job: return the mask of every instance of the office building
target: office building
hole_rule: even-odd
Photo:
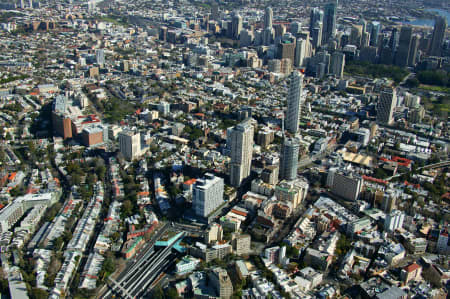
[[[206,262],[208,263],[209,262],[215,259],[222,259],[228,255],[232,253],[232,247],[229,243],[223,244],[219,244],[209,247],[202,243],[198,242],[196,242],[194,246],[189,247],[189,251],[188,249],[189,254],[195,257],[200,258]]]
[[[407,26],[403,26],[401,29],[400,33],[399,42],[395,56],[394,62],[395,64],[396,65],[400,67],[404,67],[408,66],[412,37],[412,27]]]
[[[278,43],[285,34],[286,32],[286,27],[282,24],[277,24],[274,26],[275,36],[275,41]]]
[[[296,42],[295,38],[291,40],[285,40],[278,44],[277,49],[278,59],[282,59],[287,58],[291,60],[291,62],[294,62],[295,54]]]
[[[267,46],[271,44],[273,39],[274,39],[274,32],[273,28],[266,28],[263,30],[262,37],[262,41],[263,45]]]
[[[386,231],[393,232],[398,229],[402,228],[405,216],[402,212],[398,210],[395,210],[388,214],[387,213],[384,223],[384,228]]]
[[[134,159],[140,155],[141,149],[140,151],[141,147],[140,141],[141,141],[140,133],[137,133],[130,130],[126,130],[119,133],[118,140],[119,138],[119,148],[120,152],[124,157],[126,159],[130,161]]]
[[[303,80],[303,74],[297,71],[294,71],[291,76],[291,80],[287,100],[287,109],[286,124],[286,128],[290,133],[294,134],[298,133],[301,110],[301,99]]]
[[[266,248],[264,251],[264,255],[263,260],[266,265],[269,264],[285,264],[286,260],[287,260],[286,255],[286,247],[284,246],[280,248],[279,246],[275,246],[275,247]]]
[[[336,33],[336,27],[337,5],[337,1],[333,1],[325,5],[324,14],[323,26],[322,35],[322,39],[323,43],[328,43],[329,40],[335,37]]]
[[[272,29],[273,23],[273,11],[271,7],[267,7],[265,10],[264,21],[264,29],[268,28]]]
[[[309,28],[309,32],[312,34],[313,29],[316,23],[323,23],[324,14],[323,10],[321,10],[318,8],[312,8],[311,10]]]
[[[341,173],[335,173],[333,177],[332,183],[331,192],[345,199],[355,201],[357,200],[361,191],[363,183],[362,178],[357,176],[353,176],[352,174],[348,175]]]
[[[160,114],[164,116],[168,116],[170,112],[170,104],[167,102],[161,101],[157,106],[157,108]]]
[[[370,46],[372,46],[377,47],[379,43],[378,42],[381,31],[381,23],[376,21],[373,21],[369,23],[368,28],[369,29],[368,31],[370,34]]]
[[[388,44],[389,47],[394,53],[399,43],[399,33],[397,28],[395,27],[394,27],[391,32],[391,35]]]
[[[218,21],[220,16],[219,15],[219,6],[217,2],[216,1],[213,1],[212,5],[211,3],[211,19],[217,21]]]
[[[253,44],[254,36],[253,31],[252,31],[245,29],[241,31],[239,39],[239,43],[240,47],[247,47]]]
[[[416,64],[417,54],[419,45],[421,40],[420,35],[415,34],[415,35],[412,36],[412,40],[411,41],[409,55],[408,62],[408,66],[414,67]]]
[[[295,21],[290,24],[290,32],[294,37],[298,36],[296,35],[301,32],[301,28],[302,24],[299,22],[298,22]]]
[[[352,25],[349,41],[350,41],[350,44],[360,47],[361,46],[361,42],[363,31],[363,26],[361,25]]]
[[[103,66],[105,62],[105,58],[104,51],[103,49],[99,49],[97,50],[96,51],[96,60],[97,64],[100,64],[98,65]]]
[[[316,22],[313,26],[312,31],[311,29],[312,45],[314,49],[317,49],[321,46],[322,42],[323,28],[323,23],[321,22]]]
[[[449,255],[450,253],[449,237],[448,230],[447,228],[446,228],[442,230],[439,235],[436,247],[437,252],[440,254]]]
[[[429,51],[429,55],[434,56],[441,56],[442,52],[442,48],[443,42],[445,36],[445,32],[447,27],[447,23],[446,18],[442,16],[438,16],[435,20],[435,23]]]
[[[217,267],[213,269],[212,270],[207,277],[209,277],[209,281],[211,285],[216,291],[217,294],[220,299],[230,299],[233,293],[233,286],[230,278],[226,270],[225,270],[221,268]]]
[[[390,125],[393,121],[393,115],[394,109],[397,104],[397,100],[396,89],[390,87],[384,89],[380,94],[377,106],[377,121],[378,123]]]
[[[65,139],[72,138],[72,122],[69,113],[69,106],[67,97],[61,95],[57,95],[53,103],[52,112],[52,119],[53,127],[57,134],[61,136]]]
[[[253,151],[253,143],[254,129],[250,119],[247,119],[230,130],[231,155],[230,170],[230,183],[232,186],[239,187],[243,180],[250,175],[251,167],[251,163]]]
[[[363,147],[364,146],[367,146],[369,142],[370,136],[370,130],[366,128],[360,128],[353,133],[356,141],[361,143]]]
[[[337,78],[342,78],[343,76],[345,64],[345,54],[340,52],[334,52],[331,57],[331,62],[330,73],[334,75]]]
[[[217,242],[221,242],[223,238],[223,230],[222,226],[217,223],[213,223],[210,227],[208,231],[205,235],[205,243],[210,244]]]
[[[84,128],[81,134],[82,143],[86,146],[92,146],[100,144],[102,144],[107,141],[107,128],[102,126],[103,125],[94,125]]]
[[[297,177],[298,168],[298,164],[300,144],[300,140],[297,138],[285,138],[283,143],[281,155],[280,168],[279,174],[281,179],[292,180]]]
[[[234,39],[238,39],[240,34],[242,30],[242,18],[237,12],[232,18],[232,38]]]
[[[380,193],[382,197],[382,199],[381,206],[383,211],[387,213],[391,213],[395,208],[396,204],[396,197],[394,193],[393,192],[389,192],[377,191],[375,194],[375,199],[377,198],[377,194]]]
[[[205,218],[207,217],[219,207],[223,202],[224,184],[224,180],[209,173],[206,173],[202,179],[198,179],[195,184],[193,188],[193,195],[192,204],[195,214],[198,216]]]
[[[251,251],[251,236],[247,234],[242,234],[234,233],[232,240],[234,254],[239,255],[248,255]]]
[[[272,59],[268,61],[268,68],[269,72],[277,73],[281,73],[281,60],[277,59]]]
[[[423,119],[425,116],[425,110],[423,106],[417,106],[419,107],[411,108],[408,115],[408,120],[413,123],[421,123]]]
[[[288,181],[286,180],[281,181],[275,188],[275,196],[278,201],[291,203],[293,209],[296,209],[306,197],[308,191],[309,185],[307,181],[303,178],[296,178],[298,179]]]
[[[308,41],[302,38],[298,38],[296,42],[295,55],[294,60],[294,64],[296,67],[300,67],[303,66],[305,58],[306,58],[307,51]]]

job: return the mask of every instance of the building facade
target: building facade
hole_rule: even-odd
[[[247,119],[230,130],[231,157],[230,170],[230,185],[237,187],[242,183],[242,181],[250,175],[251,167],[251,163],[253,151],[253,143],[254,129],[250,119]]]
[[[224,180],[209,173],[206,173],[203,179],[197,180],[194,186],[193,193],[193,199],[192,204],[194,211],[196,215],[202,217],[206,217],[219,207],[223,202],[224,184]]]
[[[303,80],[303,76],[299,71],[294,71],[291,76],[291,80],[288,93],[287,104],[286,128],[290,133],[294,134],[298,132],[300,119],[301,109],[301,99]]]

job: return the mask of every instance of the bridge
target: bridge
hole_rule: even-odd
[[[111,298],[113,294],[120,296],[121,298],[130,299],[139,297],[149,290],[153,281],[164,271],[168,268],[172,259],[168,257],[172,254],[172,248],[177,246],[180,240],[185,236],[186,232],[181,232],[164,243],[158,242],[149,250],[129,269],[116,281],[110,279],[109,289],[101,298]],[[162,243],[163,248],[155,250],[155,247],[161,246]]]

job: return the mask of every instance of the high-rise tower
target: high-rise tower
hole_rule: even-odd
[[[377,108],[377,121],[378,123],[390,125],[393,121],[393,111],[397,104],[397,100],[396,91],[394,88],[389,87],[384,89],[380,94],[378,103]]]
[[[250,119],[247,119],[230,130],[231,137],[230,140],[231,145],[230,182],[231,186],[239,187],[243,180],[250,175],[251,168],[251,164],[253,148],[253,143],[254,129]]]
[[[264,29],[267,28],[272,28],[273,24],[273,11],[271,7],[267,7],[265,10],[264,21]]]
[[[287,100],[287,111],[286,124],[286,128],[290,133],[294,134],[298,132],[299,123],[301,110],[301,99],[303,79],[303,75],[298,71],[294,71],[291,76],[291,80]]]
[[[441,54],[442,46],[445,33],[447,27],[447,23],[445,17],[439,16],[437,17],[436,17],[431,43],[429,51],[429,55],[434,56],[440,56]]]
[[[323,43],[327,43],[330,39],[335,37],[336,33],[336,29],[337,7],[337,1],[334,1],[329,3],[325,5],[324,13],[323,30],[322,36],[323,38]]]
[[[279,174],[281,179],[292,180],[297,177],[299,152],[300,146],[300,142],[298,138],[284,138],[281,155],[280,170]]]

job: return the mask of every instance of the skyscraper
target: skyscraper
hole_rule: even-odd
[[[386,217],[384,223],[384,229],[390,232],[394,232],[394,231],[403,227],[403,224],[405,216],[402,212],[398,210],[393,210],[390,214],[386,214]]]
[[[294,134],[298,132],[299,123],[301,110],[301,98],[303,79],[303,75],[297,71],[294,71],[291,76],[291,80],[287,100],[287,111],[286,124],[286,128],[290,133]]]
[[[394,61],[395,65],[402,67],[404,67],[408,65],[412,36],[412,27],[407,26],[403,26],[400,31],[399,44],[397,48],[397,51],[395,55]]]
[[[103,66],[105,62],[105,58],[104,51],[103,49],[99,49],[97,50],[96,51],[96,60],[97,64],[101,65],[102,66]]]
[[[313,8],[311,11],[310,18],[309,31],[312,36],[312,31],[314,27],[317,22],[322,23],[323,23],[324,16],[324,12],[318,8]]]
[[[359,47],[361,46],[361,42],[363,31],[363,26],[361,25],[352,25],[350,37],[350,39],[349,39],[351,44],[356,46]]]
[[[290,24],[290,30],[291,34],[295,36],[296,38],[297,34],[301,31],[302,24],[299,22],[298,22],[295,21]]]
[[[213,1],[211,5],[211,19],[213,20],[217,20],[215,21],[219,20],[219,6],[217,2],[215,1]]]
[[[239,187],[243,180],[250,175],[251,168],[251,164],[253,149],[253,141],[254,129],[250,119],[247,119],[230,130],[231,138],[230,137],[231,147],[230,179],[230,183],[232,186]]]
[[[307,42],[305,39],[299,38],[298,38],[296,42],[295,54],[294,61],[294,65],[297,67],[299,67],[303,65],[303,62],[306,56],[306,52]]]
[[[288,58],[291,59],[291,62],[294,62],[295,53],[296,41],[294,38],[291,39],[283,41],[277,45],[277,53],[278,59]]]
[[[271,44],[273,39],[274,32],[273,28],[265,28],[263,31],[262,43],[267,46]]]
[[[217,177],[210,173],[206,173],[202,179],[198,179],[195,184],[193,188],[193,198],[192,203],[194,211],[197,216],[203,217],[207,217],[218,207],[223,203],[224,183],[224,179]]]
[[[297,177],[298,165],[298,158],[299,154],[300,142],[298,138],[285,138],[283,144],[281,155],[280,170],[279,174],[281,179],[292,180]]]
[[[273,11],[271,7],[267,7],[265,10],[264,21],[264,29],[267,28],[272,28],[273,24]]]
[[[378,103],[377,108],[377,122],[382,124],[386,124],[388,125],[392,124],[393,118],[393,111],[397,104],[397,100],[396,91],[394,88],[389,87],[384,89],[380,94]]]
[[[409,55],[408,62],[408,66],[414,66],[416,65],[416,61],[417,53],[420,42],[420,35],[415,34],[415,35],[412,36],[412,40],[411,41]]]
[[[370,46],[378,46],[378,41],[381,30],[381,26],[380,22],[375,21],[371,21],[373,22],[369,23],[370,33]]]
[[[393,28],[391,32],[391,34],[388,45],[389,47],[392,51],[393,52],[395,51],[398,45],[399,41],[399,35],[398,30],[397,28]]]
[[[342,78],[344,70],[345,64],[345,54],[343,53],[338,52],[334,52],[331,57],[331,67],[330,71],[334,76],[338,78]]]
[[[431,43],[429,51],[429,55],[434,56],[441,56],[441,53],[443,41],[445,34],[445,33],[447,26],[446,18],[442,16],[437,16],[439,17],[436,17]]]
[[[232,21],[232,38],[234,39],[238,39],[241,31],[242,29],[242,17],[237,13],[233,16]]]
[[[323,23],[318,21],[317,21],[313,27],[312,31],[311,32],[312,40],[312,44],[314,48],[314,49],[318,49],[321,46],[322,40],[323,31],[322,33],[323,25]]]
[[[140,143],[140,133],[136,133],[132,131],[128,130],[127,131],[120,132],[118,137],[119,141],[119,149],[122,154],[125,158],[126,159],[131,161],[139,155],[141,146]]]
[[[330,39],[335,37],[336,31],[336,17],[337,5],[337,1],[333,2],[331,2],[325,5],[324,19],[323,24],[323,30],[322,34],[323,40],[322,38],[323,43],[327,43]]]

